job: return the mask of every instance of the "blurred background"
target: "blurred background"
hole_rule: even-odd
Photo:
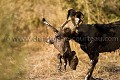
[[[58,29],[59,29],[61,25],[66,19],[66,17],[68,9],[74,8],[75,9],[81,11],[84,15],[84,23],[94,24],[95,23],[108,23],[120,20],[120,0],[0,0],[0,80],[78,80],[83,79],[87,71],[88,66],[89,64],[89,60],[87,55],[81,50],[79,45],[73,41],[70,41],[70,42],[72,49],[76,51],[79,58],[79,65],[76,72],[74,71],[69,71],[65,73],[60,73],[59,75],[56,71],[56,67],[57,61],[56,56],[57,50],[53,48],[55,47],[52,45],[50,45],[44,42],[43,39],[48,37],[52,37],[53,36],[53,32],[48,28],[44,25],[43,25],[41,21],[43,17],[47,19],[50,23]],[[98,77],[102,77],[105,80],[119,80],[120,78],[120,52],[118,49],[117,51],[109,53],[104,53],[100,55],[100,59],[95,70],[94,75]],[[36,41],[36,37],[37,38],[41,39]]]

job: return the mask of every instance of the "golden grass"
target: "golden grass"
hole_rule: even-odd
[[[50,45],[46,43],[44,43],[44,47],[41,51],[41,49],[37,52],[30,52],[26,58],[27,62],[25,63],[27,63],[26,67],[27,71],[26,79],[47,80],[83,80],[88,69],[89,65],[89,59],[86,53],[83,52],[79,47],[79,45],[73,42],[71,42],[72,46],[72,48],[76,47],[77,49],[77,55],[79,58],[79,64],[76,71],[71,70],[68,65],[67,67],[67,71],[65,72],[58,72],[57,69],[57,65],[58,61],[56,56],[58,52],[54,47],[53,45]],[[93,77],[98,78],[100,78],[104,80],[119,80],[120,78],[119,74],[120,72],[120,56],[119,51],[115,51],[117,52],[107,53],[100,53],[99,61],[98,64],[97,64],[93,74]],[[73,45],[74,44],[76,45]]]

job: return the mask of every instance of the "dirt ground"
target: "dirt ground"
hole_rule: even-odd
[[[69,68],[69,66],[67,66],[67,70],[66,71],[58,72],[57,69],[57,60],[56,56],[57,54],[57,50],[53,48],[55,47],[51,45],[46,44],[48,45],[44,48],[44,49],[37,52],[30,52],[26,58],[26,66],[27,71],[26,80],[84,80],[85,75],[87,72],[89,64],[89,60],[88,55],[81,51],[78,55],[78,52],[77,54],[79,58],[79,63],[77,67],[77,70],[74,71]],[[120,80],[120,54],[118,49],[116,52],[106,53],[101,53],[99,59],[99,61],[95,68],[93,75],[94,78],[97,78],[94,80]]]

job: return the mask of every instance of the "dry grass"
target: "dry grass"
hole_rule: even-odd
[[[88,69],[89,63],[89,59],[87,55],[79,48],[78,44],[71,42],[71,43],[72,48],[76,47],[80,50],[78,50],[77,54],[79,58],[79,64],[76,71],[71,70],[69,67],[70,66],[67,66],[67,70],[65,73],[64,71],[60,72],[57,71],[57,60],[56,56],[58,52],[57,51],[54,47],[55,46],[44,43],[44,48],[39,50],[38,52],[33,52],[35,51],[30,52],[26,58],[27,63],[26,66],[27,72],[26,76],[26,80],[83,80]],[[96,78],[100,78],[104,80],[119,80],[120,78],[120,53],[119,49],[118,51],[110,53],[101,53],[99,59],[99,61],[94,71],[93,76],[94,77]],[[76,44],[74,45],[72,45],[72,44]]]

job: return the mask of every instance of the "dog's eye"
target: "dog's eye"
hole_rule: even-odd
[[[61,36],[56,36],[57,39],[61,39]]]

